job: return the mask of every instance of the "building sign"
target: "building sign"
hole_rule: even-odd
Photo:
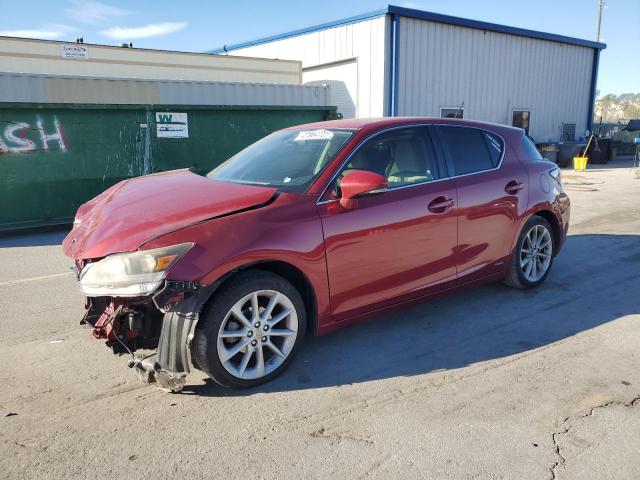
[[[88,48],[84,46],[78,45],[61,45],[61,54],[62,58],[85,59],[89,58],[88,52]]]
[[[156,116],[157,138],[188,138],[188,120],[187,113],[156,112]]]

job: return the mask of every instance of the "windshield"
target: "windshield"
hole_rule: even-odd
[[[273,133],[242,150],[207,175],[210,179],[237,183],[261,185],[275,187],[281,190],[300,193],[304,192],[347,142],[354,132],[349,130],[306,129],[304,130],[284,130]]]

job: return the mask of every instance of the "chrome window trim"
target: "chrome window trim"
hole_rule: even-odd
[[[493,168],[465,174],[447,176],[439,179],[425,181],[417,183],[377,190],[376,193],[380,193],[412,187],[438,182],[446,180],[495,171],[501,168],[503,163],[507,144],[503,137],[499,134],[481,127],[462,125],[456,125],[444,123],[421,123],[417,124],[412,124],[390,127],[379,131],[364,139],[359,143],[342,163],[320,194],[316,205],[326,204],[340,199],[336,199],[324,200],[320,201],[323,197],[328,189],[351,159],[360,149],[365,143],[384,133],[405,128],[410,128],[434,126],[451,126],[461,128],[471,128],[492,134],[498,137],[502,142],[503,146],[501,158],[497,166]],[[439,152],[435,152],[437,156]]]

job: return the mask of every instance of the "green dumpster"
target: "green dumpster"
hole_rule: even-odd
[[[120,180],[140,175],[186,167],[201,173],[207,172],[249,144],[276,130],[292,125],[325,120],[335,115],[334,107],[212,106],[95,105],[4,103],[0,105],[0,201],[3,207],[0,216],[0,231],[69,223],[80,205]]]

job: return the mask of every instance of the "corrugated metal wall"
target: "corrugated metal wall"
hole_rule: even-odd
[[[398,90],[397,95],[398,115],[440,116],[440,108],[455,108],[464,101],[464,117],[511,125],[512,110],[531,110],[530,135],[537,141],[558,140],[562,123],[575,123],[577,135],[582,136],[587,126],[588,107],[594,50],[590,48],[402,17],[399,28]]]
[[[388,75],[386,60],[389,54],[387,41],[389,24],[386,16],[374,18],[307,33],[262,44],[233,50],[231,55],[238,55],[297,60],[302,60],[303,82],[305,82],[305,69],[313,70],[313,82],[318,81],[318,66],[326,65],[331,69],[336,62],[352,60],[357,61],[357,98],[352,99],[357,117],[378,117],[387,113],[385,109],[386,99],[385,79]],[[342,88],[340,94],[350,89]]]
[[[0,102],[61,103],[104,104],[204,105],[224,105],[243,106],[250,105],[273,106],[329,106],[328,88],[320,85],[308,86],[299,85],[211,82],[114,79],[0,73]]]
[[[299,84],[301,80],[301,67],[299,61],[247,58],[236,58],[219,55],[130,48],[40,40],[0,37],[0,71],[5,72],[20,73],[129,78],[180,80],[235,82],[247,82]],[[65,47],[79,47],[85,49],[86,56],[81,58],[67,58],[62,54]]]

